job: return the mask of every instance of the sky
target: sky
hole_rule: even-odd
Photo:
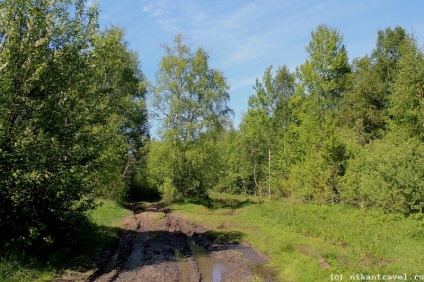
[[[247,109],[248,97],[254,93],[253,87],[257,78],[261,79],[266,68],[272,65],[274,70],[283,65],[293,71],[307,59],[306,46],[311,39],[311,33],[319,24],[325,24],[339,31],[343,39],[350,60],[370,54],[375,46],[378,31],[390,27],[400,26],[416,36],[420,45],[424,42],[424,20],[422,16],[424,1],[420,0],[279,0],[216,0],[212,1],[200,0],[89,0],[88,5],[97,2],[100,7],[100,24],[102,29],[114,25],[125,29],[129,49],[138,52],[142,71],[153,85],[161,57],[164,55],[163,44],[172,45],[173,38],[179,33],[183,34],[193,49],[203,47],[210,55],[209,63],[211,67],[220,70],[225,76],[230,87],[230,106],[235,112],[234,123],[236,128]]]

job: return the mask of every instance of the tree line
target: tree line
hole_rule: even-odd
[[[148,183],[170,199],[204,196],[210,190],[249,194],[271,198],[290,198],[294,201],[323,204],[340,203],[357,206],[362,209],[376,208],[407,215],[423,211],[424,201],[423,139],[424,121],[423,102],[424,68],[423,53],[414,36],[401,27],[389,28],[378,31],[375,48],[370,55],[350,60],[340,32],[323,23],[311,32],[311,39],[306,48],[308,58],[292,72],[285,64],[274,71],[272,65],[266,69],[262,79],[257,79],[245,113],[237,130],[233,128],[229,119],[231,112],[224,104],[228,100],[227,87],[224,76],[215,70],[211,70],[219,80],[209,80],[210,76],[200,68],[208,60],[201,48],[188,54],[190,47],[181,43],[181,36],[176,38],[175,47],[168,47],[160,65],[156,86],[152,88],[155,97],[154,104],[163,113],[160,139],[150,142],[147,163]],[[211,121],[219,121],[218,126],[209,126]]]
[[[270,65],[256,82],[248,102],[248,108],[237,130],[231,125],[233,112],[228,106],[230,89],[223,72],[209,66],[209,54],[202,48],[192,48],[182,35],[177,35],[171,45],[163,45],[164,54],[159,64],[155,83],[149,83],[141,71],[137,53],[128,49],[123,29],[112,26],[102,31],[98,23],[99,10],[97,6],[86,7],[83,0],[7,0],[0,3],[0,232],[2,247],[51,245],[60,240],[72,239],[72,228],[77,229],[89,210],[95,207],[97,198],[110,198],[122,203],[126,200],[157,192],[166,200],[183,200],[190,197],[206,197],[210,190],[248,194],[271,198],[290,198],[294,201],[323,204],[341,203],[362,208],[377,208],[406,215],[424,211],[424,124],[423,107],[424,64],[423,53],[414,36],[401,27],[389,28],[378,32],[375,48],[370,55],[350,60],[340,32],[326,25],[321,25],[312,31],[305,62],[292,71],[285,64],[275,70]],[[149,137],[148,110],[159,123],[159,132],[156,138]]]
[[[245,114],[239,128],[227,131],[220,140],[221,149],[225,152],[221,161],[225,174],[219,179],[218,190],[239,193],[248,193],[275,198],[288,197],[296,201],[323,204],[341,203],[357,206],[363,209],[377,208],[406,215],[424,211],[424,168],[423,164],[424,96],[424,67],[423,52],[413,34],[409,34],[401,26],[378,31],[375,49],[370,54],[350,61],[340,32],[326,25],[319,25],[311,34],[311,40],[306,47],[308,57],[293,73],[284,65],[275,71],[270,67],[265,70],[262,80],[257,80]]]

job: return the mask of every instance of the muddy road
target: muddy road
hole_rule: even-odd
[[[88,278],[88,281],[110,282],[115,281],[119,282],[130,281],[151,282],[170,281],[181,282],[204,281],[208,282],[229,281],[278,281],[275,277],[275,273],[266,266],[268,262],[265,257],[246,244],[237,242],[241,235],[236,232],[212,231],[176,216],[168,210],[159,208],[157,204],[151,204],[143,211],[133,209],[135,213],[124,221],[122,234],[117,245],[107,251],[101,261],[98,271]]]

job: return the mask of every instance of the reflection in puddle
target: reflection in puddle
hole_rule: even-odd
[[[212,274],[212,276],[213,282],[221,282],[222,277],[222,273],[226,271],[227,269],[223,264],[219,263],[215,263],[213,267]]]
[[[198,245],[193,241],[189,240],[188,244],[192,253],[196,259],[198,263],[199,269],[202,276],[202,281],[207,282],[221,281],[221,280],[219,276],[219,280],[213,280],[212,274],[214,268],[214,264],[205,249]]]
[[[214,263],[213,261],[205,249],[198,245],[192,240],[189,240],[188,244],[193,255],[197,260],[200,273],[201,273],[202,279],[201,281],[208,282],[221,282],[222,280],[223,273],[228,270],[226,266],[220,263]],[[228,245],[227,248],[235,251],[240,253],[256,276],[260,278],[261,280],[269,282],[274,281],[278,281],[277,277],[277,273],[271,269],[266,265],[269,262],[261,256],[253,249],[249,247],[237,245]],[[181,282],[185,282],[187,280],[181,280]]]
[[[178,249],[174,249],[174,252],[176,260],[178,264],[178,267],[180,271],[180,282],[188,282],[189,280],[189,272],[187,263],[185,259],[182,255],[180,250]]]

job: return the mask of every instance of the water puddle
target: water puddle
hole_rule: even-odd
[[[198,245],[193,241],[189,240],[188,244],[192,253],[196,259],[198,263],[199,269],[201,273],[202,277],[202,281],[209,282],[213,282],[212,277],[213,263],[211,259],[207,253],[205,249]]]
[[[180,250],[178,249],[174,249],[174,252],[175,258],[177,262],[180,273],[180,282],[188,282],[189,280],[189,274],[188,265],[185,258],[182,255]]]
[[[212,278],[213,282],[221,282],[221,280],[223,272],[227,271],[227,267],[226,269],[225,265],[219,263],[215,263],[212,270]]]
[[[208,254],[205,249],[198,245],[190,239],[188,243],[192,253],[195,257],[198,263],[199,267],[202,277],[202,281],[207,282],[221,282],[222,278],[222,273],[228,269],[222,264],[218,263],[214,263]]]
[[[205,249],[198,245],[193,240],[189,240],[188,244],[193,255],[197,260],[200,272],[202,277],[202,281],[207,282],[221,282],[222,280],[223,273],[228,270],[224,264],[216,263],[215,264]],[[278,277],[277,273],[267,266],[268,260],[265,259],[253,249],[249,247],[238,245],[229,245],[228,248],[241,254],[254,274],[263,281],[268,282],[278,281],[277,277]],[[181,282],[184,282],[188,280],[181,280]],[[181,273],[185,271],[183,269]]]
[[[128,257],[124,267],[127,270],[131,270],[135,269],[139,266],[142,265],[143,259],[144,242],[143,241],[144,239],[142,235],[138,234],[136,238],[134,239],[131,253]]]

